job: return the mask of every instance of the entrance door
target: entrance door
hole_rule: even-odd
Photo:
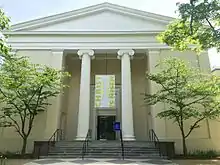
[[[115,121],[115,116],[96,116],[98,117],[97,119],[98,123],[96,124],[98,124],[97,129],[97,139],[100,140],[114,140],[116,139],[116,135],[114,129],[113,130],[113,125]]]

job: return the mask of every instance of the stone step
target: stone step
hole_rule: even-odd
[[[144,144],[128,144],[124,143],[124,146],[133,146],[140,147],[145,146],[146,147],[151,146],[155,146],[153,143],[147,144],[148,143]],[[90,142],[87,144],[89,144],[93,146],[121,146],[121,143],[111,144],[105,143],[107,144],[95,144]],[[58,143],[54,145],[57,146],[81,146],[84,144],[82,143],[78,144],[70,143],[61,144],[63,143]]]
[[[111,150],[116,149],[114,150],[121,149],[121,146],[116,147],[114,146],[107,146],[103,147],[95,146],[90,146],[89,144],[88,148],[93,149],[102,149],[109,150],[109,149]],[[141,150],[155,149],[155,146],[147,147],[138,147],[134,146],[136,147],[132,146],[134,147],[130,146],[124,146],[124,148],[129,150],[132,149],[143,149]],[[69,149],[73,148],[77,150],[83,149],[82,148],[83,146],[78,147],[70,146],[54,146],[56,147],[51,147],[51,149],[57,148],[64,149]]]
[[[113,153],[109,152],[96,152],[98,153],[94,152],[89,152],[85,154],[88,155],[120,155],[123,153],[117,152]],[[159,153],[141,153],[129,152],[125,152],[125,155],[159,155]],[[83,153],[49,153],[49,155],[64,155],[62,154],[67,155],[80,155]]]
[[[94,147],[88,146],[88,149],[95,150],[121,150],[121,147]],[[125,150],[152,150],[157,149],[159,148],[151,147],[124,147]],[[58,149],[65,150],[63,149],[70,150],[72,149],[77,150],[82,150],[82,146],[80,147],[50,147],[51,150]]]
[[[133,156],[129,155],[125,155],[124,158],[127,159],[161,159],[165,157],[161,157],[158,155],[131,155]],[[73,155],[67,154],[69,155],[54,155],[42,156],[39,158],[49,158],[53,159],[58,158],[65,158],[63,159],[70,158],[80,158],[83,156],[81,155]],[[104,155],[86,155],[83,157],[88,158],[101,158],[99,159],[104,158],[120,158],[123,156],[119,155],[112,155],[104,154],[106,155],[102,154]]]
[[[134,151],[136,152],[132,151],[124,151],[124,153],[128,153],[143,154],[148,154],[159,153],[156,151]],[[97,151],[93,151],[89,150],[87,153],[97,154],[104,153],[110,153],[114,154],[115,153],[120,154],[123,152],[119,151],[103,151],[105,152]],[[60,154],[65,154],[74,153],[72,154],[76,153],[80,153],[82,152],[68,151],[51,151],[50,154],[57,154],[62,153]]]
[[[155,146],[154,143],[146,141],[125,141],[124,144],[124,150],[125,158],[135,159],[158,158],[156,159],[161,158],[159,151]],[[86,154],[85,157],[90,158],[121,158],[122,153],[121,152],[121,142],[119,141],[90,141],[88,145],[88,149]],[[84,143],[82,140],[81,142],[77,141],[60,141],[62,142],[57,142],[54,147],[51,147],[50,150],[49,155],[45,158],[80,158],[82,155],[82,148]]]
[[[102,145],[98,145],[90,143],[88,145],[90,146],[88,147],[102,148],[100,147],[104,148],[108,147],[110,148],[114,147],[112,148],[116,147],[115,148],[121,147],[121,144],[113,145],[108,144],[107,146],[107,144],[103,145],[102,143]],[[147,148],[151,148],[156,146],[154,144],[148,145],[139,145],[141,146],[135,145],[130,145],[124,144],[124,147],[132,147]],[[79,148],[83,146],[83,144],[79,145],[71,144],[60,145],[62,144],[56,144],[55,147],[77,147]]]
[[[92,151],[97,152],[121,152],[122,149],[120,148],[115,149],[103,148],[88,148],[88,152],[94,152]],[[159,150],[155,148],[139,149],[141,148],[124,148],[124,151],[129,152],[138,152],[142,151],[143,152],[154,152]],[[60,152],[58,151],[62,152],[64,151],[71,152],[78,152],[82,151],[82,148],[77,148],[79,149],[73,148],[56,148],[49,150],[52,152]]]
[[[95,145],[103,145],[110,144],[112,145],[117,144],[121,144],[121,142],[119,141],[92,141],[90,140],[89,142]],[[153,142],[145,141],[125,141],[122,143],[129,145],[143,145],[154,144]],[[72,144],[74,144],[79,145],[84,143],[84,141],[59,141],[61,142],[57,142],[57,144],[67,145]]]

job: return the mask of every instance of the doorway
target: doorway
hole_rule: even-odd
[[[97,140],[115,140],[116,138],[116,134],[113,128],[113,125],[115,121],[115,116],[97,116]]]

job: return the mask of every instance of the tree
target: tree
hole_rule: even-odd
[[[0,120],[1,126],[6,127],[14,127],[23,140],[23,145],[21,151],[22,154],[25,154],[26,150],[27,139],[30,134],[33,127],[33,123],[37,115],[41,112],[47,110],[49,103],[49,99],[53,97],[57,97],[60,93],[62,89],[66,87],[61,80],[68,76],[68,73],[64,72],[45,66],[30,63],[28,59],[24,57],[15,56],[10,59],[5,60],[1,67],[0,72],[0,99],[2,103],[2,106],[0,110]]]
[[[46,110],[50,104],[49,99],[56,97],[61,93],[62,89],[66,87],[62,82],[66,77],[70,77],[68,73],[61,70],[57,70],[53,68],[46,66],[31,63],[27,57],[21,57],[14,55],[10,53],[11,48],[6,44],[6,40],[7,36],[4,36],[1,31],[9,29],[9,19],[5,16],[4,12],[0,8],[0,55],[3,59],[0,69],[0,101],[1,105],[0,110],[0,127],[14,127],[16,131],[21,137],[23,141],[22,149],[21,150],[21,154],[26,154],[26,147],[28,138],[32,130],[35,118],[41,112]]]
[[[154,105],[160,102],[166,104],[167,106],[165,110],[156,115],[161,118],[165,118],[171,120],[178,125],[181,135],[182,139],[183,153],[185,157],[187,155],[187,151],[186,140],[195,129],[200,127],[201,122],[206,119],[217,119],[220,115],[220,102],[218,98],[220,94],[220,78],[213,75],[208,74],[204,74],[198,71],[198,68],[191,67],[185,62],[177,58],[169,58],[159,63],[156,67],[162,68],[160,72],[157,73],[147,74],[148,79],[154,82],[158,85],[158,89],[155,93],[151,94],[145,94],[145,100],[146,104],[150,105]],[[186,127],[186,123],[190,123],[192,125],[188,128]]]
[[[10,48],[6,43],[6,37],[8,36],[3,35],[2,31],[4,30],[8,30],[9,29],[9,25],[10,19],[5,15],[4,11],[0,8],[0,54],[3,55],[1,54],[5,55],[9,53],[10,49]]]
[[[158,36],[159,40],[164,43],[176,49],[181,51],[186,50],[190,48],[198,52],[209,49],[214,47],[220,50],[220,0],[189,0],[189,3],[177,3],[178,8],[179,18],[168,25],[168,28]],[[189,47],[193,45],[193,47]]]

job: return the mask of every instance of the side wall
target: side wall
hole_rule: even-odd
[[[206,120],[201,123],[201,127],[194,130],[187,140],[187,144],[188,148],[189,151],[198,150],[204,150],[209,149],[220,150],[220,143],[218,139],[220,138],[220,132],[215,130],[220,130],[220,122],[218,121],[209,120],[209,121]],[[175,145],[176,153],[181,153],[182,151],[181,135],[179,129],[176,124],[175,124],[170,120],[165,120],[153,117],[154,118],[155,128],[157,134],[161,140],[166,141],[174,141]],[[149,65],[153,65],[159,62],[158,61],[170,56],[177,57],[178,57],[185,60],[189,62],[194,66],[197,66],[197,55],[194,53],[189,51],[187,52],[180,52],[165,50],[161,50],[159,54],[154,54],[155,56],[151,55],[151,60],[152,64]],[[202,70],[202,71],[206,72],[210,72],[210,69],[208,55],[207,53],[204,53],[199,56],[199,63]],[[154,109],[156,113],[157,113],[165,109],[166,109],[167,106],[163,104],[159,104],[155,106],[154,105]],[[190,120],[187,124],[186,122],[186,127],[189,128],[190,126]],[[156,87],[155,83],[152,87],[154,90]],[[153,70],[155,71],[153,72],[157,71],[159,70]]]
[[[59,99],[55,98],[50,100],[52,104],[52,105],[48,107],[48,110],[39,114],[36,118],[34,122],[34,126],[30,135],[29,138],[27,146],[27,152],[32,152],[33,148],[33,142],[39,140],[48,140],[52,134],[57,128],[57,123],[58,109]],[[50,51],[35,51],[31,50],[33,51],[19,51],[18,50],[17,55],[28,56],[33,63],[43,64],[44,65],[48,65],[55,68],[60,68],[61,70],[62,60],[62,55],[58,55],[54,56],[54,54]],[[4,152],[8,151],[13,152],[20,152],[22,144],[22,140],[18,134],[16,133],[14,128],[0,128],[0,152]]]

